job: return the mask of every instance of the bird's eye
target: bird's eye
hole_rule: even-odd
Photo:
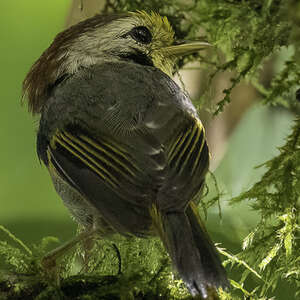
[[[149,44],[152,40],[152,35],[147,27],[143,26],[137,26],[139,27],[134,27],[129,33],[129,34],[132,38],[138,42],[145,44]]]

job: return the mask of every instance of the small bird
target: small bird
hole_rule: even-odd
[[[174,32],[166,17],[153,12],[138,11],[119,14],[97,15],[73,26],[58,34],[50,46],[33,65],[23,83],[23,91],[28,101],[29,112],[41,115],[37,136],[37,151],[39,159],[46,165],[56,190],[76,221],[87,229],[96,228],[103,237],[115,233],[142,237],[159,235],[176,269],[193,296],[200,295],[203,299],[208,299],[211,290],[228,285],[225,271],[222,266],[215,247],[208,236],[197,210],[196,196],[202,189],[209,162],[209,152],[205,137],[205,132],[196,110],[189,97],[171,78],[177,58],[204,49],[210,45],[204,42],[178,43],[174,37]]]

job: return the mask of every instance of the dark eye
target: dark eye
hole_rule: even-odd
[[[129,32],[129,34],[132,38],[138,42],[145,44],[149,44],[152,40],[152,35],[147,27],[143,26],[139,26],[134,28]]]

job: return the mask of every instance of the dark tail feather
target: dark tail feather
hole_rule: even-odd
[[[228,284],[226,273],[221,263],[214,245],[211,241],[200,219],[198,212],[190,204],[187,208],[185,212],[176,212],[166,213],[162,216],[163,226],[163,239],[175,267],[179,274],[186,284],[190,292],[193,296],[200,295],[205,299],[213,299],[212,295],[216,293],[215,288],[221,287],[226,288]]]

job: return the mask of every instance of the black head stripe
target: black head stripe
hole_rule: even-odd
[[[136,50],[136,51],[130,54],[126,55],[119,56],[126,60],[132,61],[138,64],[149,66],[154,66],[153,62],[151,58],[145,54],[141,52]]]

